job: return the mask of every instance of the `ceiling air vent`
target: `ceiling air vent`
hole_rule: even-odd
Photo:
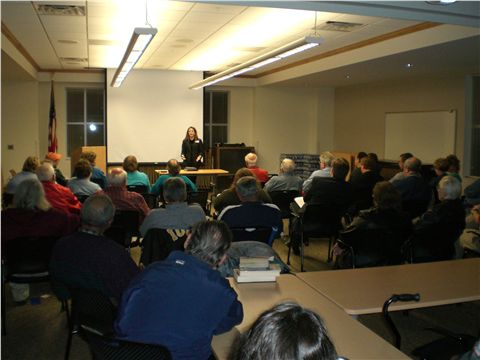
[[[70,5],[50,4],[35,4],[36,8],[39,15],[44,15],[65,16],[85,16],[85,6]]]
[[[60,57],[60,60],[63,62],[69,62],[82,63],[87,62],[87,58],[68,57]]]
[[[317,27],[313,29],[316,30],[333,31],[346,32],[350,32],[356,30],[366,25],[358,23],[343,22],[335,21],[328,21],[323,24],[321,24]]]

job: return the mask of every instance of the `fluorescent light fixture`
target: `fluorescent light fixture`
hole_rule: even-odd
[[[119,87],[127,76],[130,71],[142,55],[145,50],[157,32],[157,28],[147,27],[145,28],[135,28],[125,53],[115,73],[111,83],[111,87]]]
[[[255,58],[244,63],[231,68],[209,77],[190,86],[189,89],[199,89],[225,80],[255,69],[259,68],[306,50],[319,45],[324,41],[321,37],[307,36],[298,40]]]

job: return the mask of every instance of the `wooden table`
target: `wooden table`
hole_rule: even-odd
[[[420,302],[398,302],[390,305],[390,311],[427,307],[480,300],[480,258],[457,260],[370,268],[299,273],[297,277],[352,315],[380,313],[385,300],[394,294],[409,293],[419,293],[421,298]]]
[[[228,174],[228,171],[221,169],[200,169],[193,171],[187,170],[183,170],[183,168],[180,172],[181,175],[188,175],[197,176],[208,175],[212,176],[217,175],[223,175]],[[168,170],[155,170],[155,172],[161,175],[168,174]]]
[[[262,312],[283,301],[295,301],[301,305],[318,313],[324,320],[330,335],[339,355],[352,359],[408,359],[408,357],[364,326],[349,316],[340,308],[299,279],[293,275],[281,275],[275,283],[252,283],[236,284],[234,280],[230,278],[230,283],[238,294],[244,310],[244,321],[228,333],[220,335],[214,337],[212,345],[215,354],[218,359],[226,359],[233,341],[239,333],[245,331]]]

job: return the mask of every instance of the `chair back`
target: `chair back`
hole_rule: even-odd
[[[22,237],[2,243],[2,257],[5,263],[7,279],[12,281],[14,277],[16,282],[25,283],[45,281],[45,278],[29,277],[27,275],[42,273],[48,273],[49,269],[49,264],[53,247],[58,239],[58,237]],[[16,279],[18,274],[23,275]]]
[[[130,191],[135,192],[141,194],[145,194],[149,192],[148,186],[146,185],[127,185],[127,190]]]
[[[90,178],[90,181],[97,184],[103,189],[104,189],[106,185],[106,181],[102,178]]]
[[[188,193],[188,198],[187,200],[189,204],[195,203],[199,204],[206,213],[207,213],[207,206],[209,191],[207,190],[199,190],[196,192],[192,193]]]
[[[304,234],[309,237],[328,237],[337,236],[338,232],[341,227],[341,216],[344,214],[332,207],[324,204],[307,203],[305,206],[305,210],[302,217],[302,229]]]
[[[170,353],[166,347],[159,345],[137,343],[116,339],[110,336],[100,335],[88,328],[82,326],[82,331],[86,338],[94,360],[138,360],[142,359],[155,360],[170,360],[171,356]]]
[[[71,287],[69,290],[72,301],[72,320],[74,325],[83,326],[93,329],[99,333],[104,334],[111,334],[114,332],[113,325],[117,315],[117,308],[109,297],[103,293],[95,289]]]
[[[282,218],[290,218],[291,216],[290,204],[293,202],[296,197],[300,196],[300,192],[296,190],[284,190],[282,191],[273,191],[269,192],[273,204],[277,205],[281,211]]]
[[[256,241],[268,244],[270,246],[272,245],[277,228],[267,227],[234,227],[229,229],[232,231],[233,237],[233,242],[246,241]]]
[[[121,245],[125,247],[130,247],[131,241],[132,236],[139,236],[140,216],[140,212],[133,210],[116,210],[114,218],[110,228],[105,231],[105,236],[113,240]]]
[[[401,249],[405,239],[391,230],[384,228],[368,228],[364,229],[357,229],[351,232],[340,232],[340,240],[347,242],[350,246],[337,258],[337,265],[342,268],[349,267],[368,267],[401,264],[402,260],[402,254]]]
[[[154,194],[150,193],[144,193],[140,195],[142,195],[147,205],[150,209],[158,208],[158,196]]]
[[[75,195],[79,201],[83,204],[86,200],[87,199],[91,196],[89,195],[79,195],[75,194]]]
[[[181,229],[165,229],[153,228],[148,230],[142,242],[142,251],[140,259],[140,263],[147,266],[153,262],[163,260],[174,250],[183,251],[185,242],[189,234],[189,230]]]

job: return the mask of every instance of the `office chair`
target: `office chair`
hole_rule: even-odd
[[[293,202],[296,197],[300,196],[300,192],[296,190],[284,190],[282,191],[274,191],[268,192],[272,200],[272,203],[278,206],[281,211],[282,219],[286,219],[292,216],[290,208],[290,204]]]
[[[146,233],[142,241],[142,250],[140,259],[140,263],[146,266],[155,261],[165,260],[173,250],[184,251],[184,244],[189,234],[189,230],[181,229],[169,229],[151,228]]]
[[[268,244],[271,247],[276,233],[279,230],[275,227],[229,227],[233,235],[233,242],[248,241],[256,241]]]
[[[128,249],[132,246],[132,240],[131,242],[133,236],[140,236],[139,230],[140,224],[140,215],[139,211],[133,210],[116,210],[114,218],[112,223],[110,227],[105,231],[104,235],[109,238]]]

